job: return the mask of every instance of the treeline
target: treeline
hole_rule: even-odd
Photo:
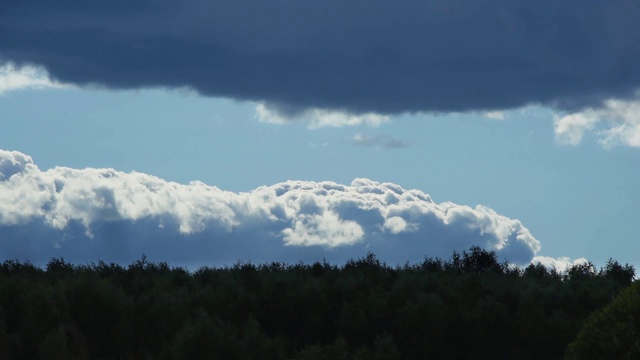
[[[562,274],[535,264],[522,269],[499,262],[495,253],[475,247],[446,259],[427,258],[421,263],[392,267],[380,262],[373,254],[337,267],[328,263],[300,264],[275,263],[259,265],[244,263],[222,268],[202,268],[192,273],[163,263],[152,263],[143,258],[126,267],[103,263],[78,266],[54,258],[43,270],[29,263],[6,261],[0,265],[0,359],[386,359],[560,359],[590,314],[611,302],[620,291],[632,283],[635,273],[633,267],[610,260],[604,268],[597,270],[591,263],[573,266]]]

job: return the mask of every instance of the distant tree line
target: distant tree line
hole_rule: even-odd
[[[561,273],[538,264],[522,268],[499,262],[495,253],[475,247],[461,253],[454,252],[450,260],[427,258],[421,263],[392,267],[380,262],[373,254],[338,266],[325,262],[291,264],[277,263],[264,264],[238,263],[232,267],[212,268],[205,267],[193,272],[141,259],[126,267],[113,264],[72,265],[61,259],[52,259],[44,269],[25,262],[6,261],[0,265],[0,359],[386,359],[561,359],[591,314],[602,309],[634,281],[635,269],[611,260],[599,271],[591,263],[576,265]],[[572,345],[572,357],[580,346]]]

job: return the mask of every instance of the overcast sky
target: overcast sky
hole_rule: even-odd
[[[637,221],[640,215],[640,36],[637,30],[640,6],[636,0],[564,2],[552,1],[406,1],[401,4],[382,1],[275,1],[239,0],[234,2],[118,0],[102,4],[21,0],[3,4],[0,25],[0,259],[16,258],[42,262],[55,255],[81,262],[104,260],[127,263],[145,253],[153,260],[191,265],[232,263],[238,260],[342,260],[371,251],[391,262],[418,261],[425,255],[442,256],[477,245],[499,252],[500,257],[523,265],[534,260],[563,265],[586,257],[601,266],[609,257],[640,266]]]

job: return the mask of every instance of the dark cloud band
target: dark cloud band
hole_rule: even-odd
[[[76,84],[96,84],[119,89],[149,87],[189,87],[205,95],[266,102],[279,109],[294,113],[307,108],[325,108],[355,113],[376,112],[383,114],[422,111],[454,111],[503,109],[536,103],[570,110],[597,105],[608,98],[630,98],[640,86],[640,36],[637,27],[640,5],[634,0],[564,2],[553,0],[531,2],[506,0],[348,1],[262,1],[258,0],[212,1],[197,0],[186,2],[138,0],[116,0],[102,3],[69,1],[10,0],[3,2],[0,14],[0,58],[4,61],[41,64],[58,80]]]

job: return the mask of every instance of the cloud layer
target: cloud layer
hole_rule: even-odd
[[[75,169],[58,167],[42,172],[25,153],[0,151],[0,260],[15,258],[41,263],[55,256],[78,262],[103,260],[127,263],[145,254],[152,260],[195,266],[233,263],[239,260],[259,262],[270,261],[311,261],[325,259],[338,263],[372,251],[385,261],[397,263],[421,261],[425,255],[448,258],[453,250],[465,250],[474,245],[496,251],[500,257],[518,263],[528,263],[540,249],[540,244],[519,221],[505,217],[484,206],[469,207],[448,202],[436,203],[426,194],[417,190],[406,190],[395,184],[356,179],[349,185],[326,182],[291,181],[263,187],[244,193],[229,192],[198,182],[179,184],[137,172],[125,173],[109,169]]]
[[[291,114],[308,109],[323,109],[351,114],[433,111],[503,110],[530,104],[541,104],[564,109],[598,107],[607,99],[629,99],[640,86],[640,36],[637,27],[640,10],[636,0],[566,2],[549,0],[531,2],[506,0],[476,1],[411,0],[400,3],[379,0],[357,1],[272,1],[250,0],[222,1],[114,0],[105,3],[32,0],[4,1],[0,15],[0,60],[43,65],[58,81],[79,85],[96,84],[122,89],[149,87],[189,87],[202,94],[269,103],[272,108],[289,109]]]

